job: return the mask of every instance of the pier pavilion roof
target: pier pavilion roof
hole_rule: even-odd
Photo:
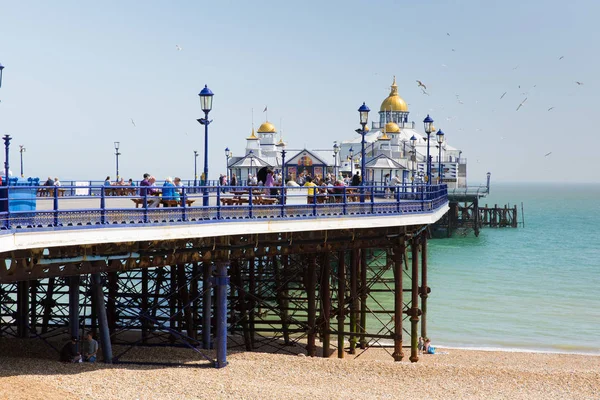
[[[264,123],[260,125],[257,132],[260,133],[275,133],[277,132],[275,126],[271,123],[269,121],[265,121]]]

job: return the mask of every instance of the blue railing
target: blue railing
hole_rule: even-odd
[[[82,186],[47,187],[43,186],[0,186],[0,205],[9,204],[0,211],[0,232],[55,229],[62,227],[113,227],[117,225],[142,224],[160,224],[213,222],[267,218],[301,219],[329,217],[415,214],[432,212],[447,203],[447,186],[443,185],[407,185],[386,187],[383,192],[377,192],[382,186],[348,187],[287,187],[282,192],[281,187],[229,186],[196,187],[190,186],[164,188],[158,187],[153,188],[164,192],[161,197],[148,194],[140,195],[140,187]],[[208,206],[202,206],[204,196],[208,196]]]

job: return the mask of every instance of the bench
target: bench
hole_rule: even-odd
[[[51,187],[47,188],[39,188],[38,191],[38,195],[41,197],[53,197],[54,195],[54,191],[55,189]],[[67,189],[62,188],[58,188],[58,196],[63,198]]]
[[[177,207],[181,205],[181,201],[173,200],[161,200],[160,203],[161,204],[165,207]],[[143,207],[144,202],[144,198],[131,198],[132,202],[135,204],[136,208]],[[187,206],[191,206],[196,200],[192,199],[186,199],[186,204]]]

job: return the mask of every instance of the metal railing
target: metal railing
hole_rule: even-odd
[[[149,193],[140,194],[140,187],[118,187],[122,192],[107,194],[116,187],[102,186],[62,186],[54,189],[65,189],[62,196],[60,190],[54,190],[45,197],[38,197],[38,192],[52,188],[44,186],[0,186],[0,205],[9,206],[0,208],[0,233],[53,229],[65,227],[112,227],[116,225],[145,224],[208,223],[236,220],[254,220],[264,218],[291,219],[332,218],[350,216],[399,215],[408,214],[431,213],[447,203],[447,186],[439,185],[366,186],[362,187],[284,187],[240,186],[213,186],[153,187],[162,191],[162,196],[155,196]],[[209,206],[201,206],[204,195],[209,196]],[[65,195],[72,192],[81,194]]]

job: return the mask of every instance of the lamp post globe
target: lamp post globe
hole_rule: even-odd
[[[200,99],[201,108],[205,115],[205,117],[197,120],[200,124],[204,125],[205,129],[205,138],[204,161],[204,179],[203,202],[204,207],[209,205],[208,186],[207,188],[208,180],[208,126],[212,121],[208,121],[208,115],[212,108],[212,105],[214,93],[205,85],[198,95]]]
[[[360,118],[360,123],[362,128],[360,132],[362,137],[361,142],[361,186],[363,187],[361,190],[361,202],[364,202],[364,187],[366,183],[365,168],[366,155],[365,154],[365,144],[366,126],[368,122],[368,115],[370,111],[369,107],[363,101],[363,103],[358,110]]]
[[[426,160],[427,166],[426,170],[427,176],[427,183],[430,184],[431,178],[430,152],[430,136],[433,131],[433,124],[434,120],[427,113],[427,115],[423,122],[424,124],[425,133],[427,134],[427,156]]]
[[[438,159],[438,183],[442,183],[442,169],[441,158],[442,144],[444,143],[445,137],[444,133],[441,129],[437,132],[436,136],[438,145],[438,152],[439,150]]]

